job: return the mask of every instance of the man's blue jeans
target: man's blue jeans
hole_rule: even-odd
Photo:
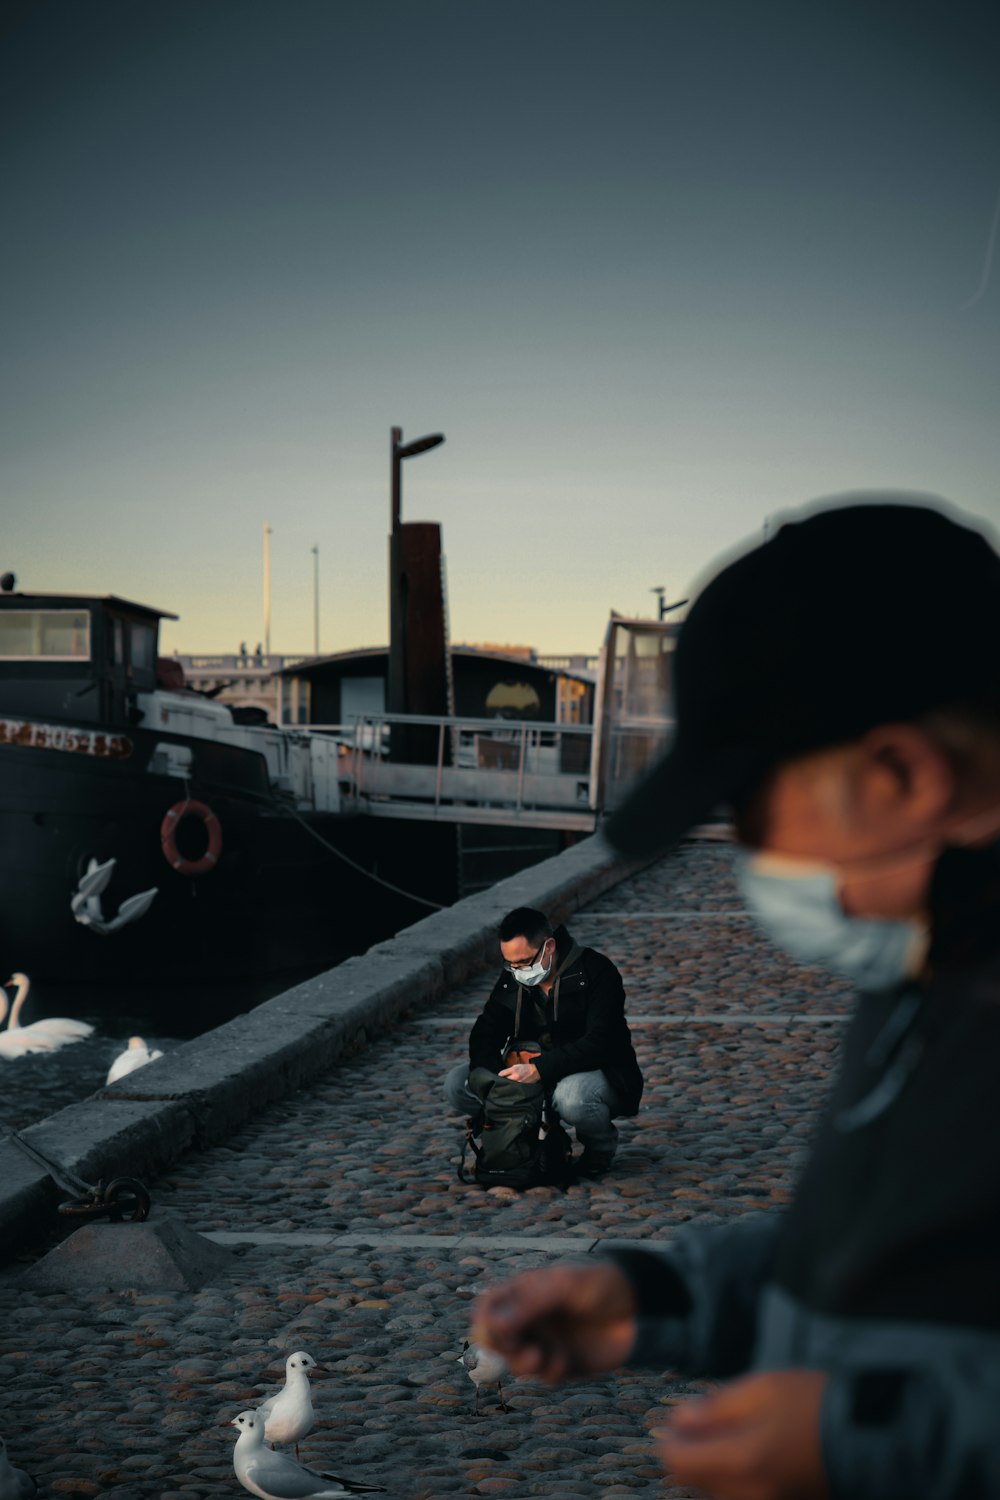
[[[552,1093],[552,1102],[561,1121],[574,1128],[578,1141],[586,1149],[604,1154],[613,1154],[617,1146],[618,1132],[611,1117],[621,1111],[616,1093],[602,1070],[594,1070],[567,1075],[557,1083]],[[468,1117],[475,1116],[481,1110],[481,1100],[468,1087],[469,1064],[463,1063],[452,1069],[445,1078],[445,1096],[456,1112]]]

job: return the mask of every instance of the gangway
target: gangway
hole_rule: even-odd
[[[675,628],[668,624],[612,616],[601,658],[595,725],[524,720],[368,712],[353,716],[349,725],[310,724],[310,734],[332,736],[338,743],[338,777],[341,812],[387,818],[594,832],[602,814],[617,806],[632,784],[660,756],[670,734],[669,691]]]
[[[373,713],[356,716],[349,727],[314,725],[309,730],[337,735],[341,746],[341,810],[370,816],[469,824],[489,824],[593,832],[598,813],[591,803],[592,726],[498,719]],[[423,756],[424,763],[394,758],[394,744],[412,745],[414,731],[423,731],[424,744],[436,753]]]

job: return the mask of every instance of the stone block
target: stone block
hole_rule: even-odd
[[[20,1284],[34,1291],[93,1292],[176,1290],[196,1290],[211,1280],[223,1277],[232,1265],[231,1252],[193,1232],[176,1215],[156,1210],[145,1223],[113,1223],[97,1220],[84,1225],[20,1276]]]

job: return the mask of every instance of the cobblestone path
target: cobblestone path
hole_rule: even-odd
[[[232,1270],[199,1293],[43,1295],[0,1285],[4,1434],[12,1457],[38,1474],[43,1493],[174,1499],[242,1494],[230,1463],[235,1433],[216,1425],[261,1398],[279,1377],[287,1353],[306,1348],[329,1372],[313,1379],[318,1428],[303,1444],[303,1460],[374,1483],[407,1500],[451,1496],[646,1497],[688,1494],[661,1475],[650,1435],[670,1404],[695,1387],[662,1374],[639,1372],[553,1390],[515,1382],[507,1416],[484,1391],[481,1417],[473,1416],[473,1388],[458,1363],[472,1299],[492,1279],[604,1238],[666,1238],[684,1221],[707,1223],[784,1203],[836,1055],[849,998],[839,983],[796,966],[762,940],[740,909],[726,846],[696,843],[628,880],[573,918],[573,936],[606,952],[621,968],[646,1089],[640,1116],[623,1126],[620,1153],[608,1180],[560,1191],[483,1192],[455,1178],[462,1123],[445,1115],[441,1076],[459,1058],[493,973],[475,978],[319,1083],[264,1111],[223,1146],[186,1157],[154,1189],[155,1200],[232,1247]]]

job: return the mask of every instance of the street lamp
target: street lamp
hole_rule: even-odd
[[[319,656],[319,548],[317,543],[311,550],[314,558],[313,581],[314,622],[314,656]]]
[[[658,596],[658,618],[661,622],[665,618],[666,614],[681,607],[689,602],[687,599],[681,600],[668,605],[665,601],[665,596],[666,590],[664,586],[656,586],[649,590]]]
[[[391,430],[391,485],[392,507],[392,529],[395,533],[399,528],[401,516],[401,465],[403,460],[429,450],[443,443],[445,439],[444,434],[438,433],[429,435],[405,444],[402,441],[402,429],[394,426]]]

